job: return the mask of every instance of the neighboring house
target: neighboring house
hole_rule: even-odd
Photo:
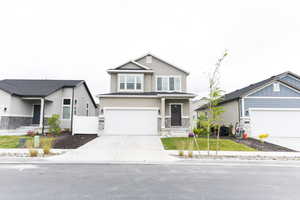
[[[266,133],[270,135],[270,137],[300,137],[300,133],[298,129],[298,125],[300,118],[300,77],[292,72],[284,72],[284,73],[274,76],[260,82],[248,86],[225,95],[220,105],[223,107],[225,112],[222,115],[222,123],[228,126],[230,124],[234,126],[239,123],[245,128],[247,133],[252,137],[256,137],[260,134]],[[196,110],[200,112],[207,112],[207,106],[205,105]]]
[[[40,127],[47,124],[47,119],[51,117],[54,113],[60,115],[61,125],[62,128],[72,128],[73,111],[74,115],[91,116],[96,116],[96,105],[85,81],[81,80],[33,80],[11,79],[7,79],[0,81],[0,129],[14,129],[25,126],[37,125]]]
[[[187,92],[187,80],[188,72],[181,69],[151,54],[148,54],[133,61],[128,62],[115,68],[107,70],[110,76],[110,93],[98,95],[100,102],[100,114],[104,119],[104,134],[117,135],[158,135],[179,133],[180,132],[185,133],[190,130],[192,119],[190,109],[190,100],[196,96]]]
[[[208,102],[207,98],[204,97],[200,99],[193,99],[191,105],[191,109],[193,121],[193,128],[196,127],[197,127],[198,115],[197,109],[202,106],[206,104],[207,102],[208,104]]]

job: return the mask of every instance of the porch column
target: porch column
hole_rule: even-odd
[[[42,128],[44,123],[44,98],[41,98],[41,102],[40,113],[40,120],[39,127]]]
[[[165,98],[161,98],[161,108],[160,112],[161,116],[161,128],[164,129],[165,127]]]

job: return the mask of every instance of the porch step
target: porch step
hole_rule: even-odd
[[[168,128],[162,131],[164,132],[168,132],[168,136],[175,137],[187,137],[189,132],[189,129],[183,128]]]

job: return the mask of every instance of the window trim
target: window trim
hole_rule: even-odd
[[[61,114],[62,112],[61,116],[61,120],[71,120],[72,118],[72,108],[73,104],[72,99],[71,97],[65,97],[67,98],[63,98],[62,101],[62,109]],[[64,108],[63,110],[64,107],[69,107],[70,109],[69,113],[70,111],[70,118],[69,119],[63,118],[64,114],[63,116],[64,112]],[[64,100],[70,100],[70,105],[66,105],[64,104]]]
[[[178,75],[157,75],[155,78],[155,86],[156,92],[181,92],[182,90],[182,77]],[[158,78],[168,78],[168,83],[167,81],[168,86],[168,90],[158,90],[158,86],[157,82]],[[173,89],[175,90],[170,90],[170,78],[174,78],[175,81],[175,78],[179,78],[179,89],[177,90]],[[173,83],[175,84],[175,82]],[[175,85],[174,86],[175,89]]]
[[[144,90],[144,74],[131,74],[128,73],[124,74],[118,74],[118,82],[117,80],[118,87],[117,85],[118,89],[118,92],[143,92]],[[126,77],[129,76],[135,76],[135,78],[134,89],[127,89],[127,79]],[[125,88],[123,89],[120,88],[120,79],[122,76],[125,77]],[[141,77],[141,89],[136,89],[137,79],[136,77]]]

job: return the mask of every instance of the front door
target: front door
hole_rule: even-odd
[[[171,104],[171,126],[181,126],[182,124],[182,117],[181,119],[182,113],[182,105],[180,104]]]
[[[33,115],[32,124],[39,124],[40,122],[41,105],[34,105],[33,108]]]

